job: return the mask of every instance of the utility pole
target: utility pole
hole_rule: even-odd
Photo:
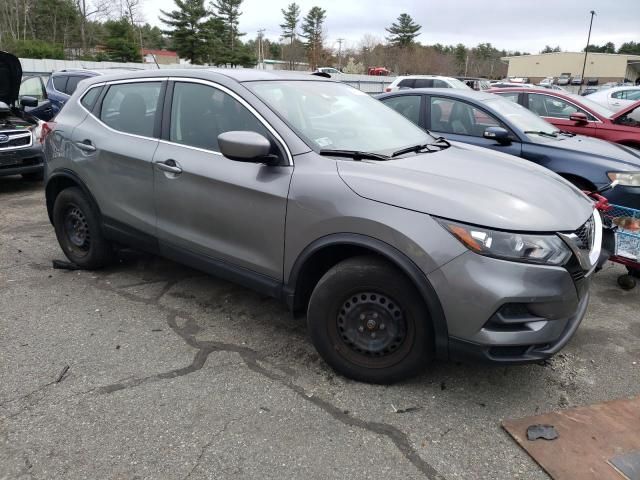
[[[265,30],[264,28],[258,30],[258,64],[262,66],[259,68],[265,69],[264,60],[263,39],[264,34]]]
[[[591,11],[590,12],[591,16],[589,29],[587,43],[585,50],[584,63],[583,62],[582,77],[582,84],[580,85],[578,93],[580,94],[582,91],[583,86],[586,82],[584,77],[587,59],[589,45],[590,41],[590,37],[592,28],[593,18],[596,14],[597,13],[593,10]]]
[[[341,72],[342,60],[342,43],[344,42],[344,38],[338,38],[337,42],[338,42],[339,47],[338,54],[338,70],[340,70]]]

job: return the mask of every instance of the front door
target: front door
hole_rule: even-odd
[[[175,81],[169,91],[172,98],[168,124],[163,126],[163,138],[154,157],[155,199],[158,235],[161,250],[169,256],[184,255],[217,265],[224,269],[240,269],[248,275],[256,273],[278,281],[282,280],[286,207],[289,185],[293,169],[282,145],[278,144],[265,125],[235,93],[217,85],[185,81]],[[225,157],[220,153],[217,136],[226,131],[255,131],[270,139],[273,145],[273,153],[281,157],[282,166],[267,166],[263,164],[238,162]]]
[[[427,110],[424,117],[428,120],[427,128],[435,134],[440,134],[448,139],[492,149],[501,152],[517,156],[521,155],[521,144],[511,132],[511,144],[501,144],[491,139],[484,138],[483,134],[488,127],[501,127],[509,131],[508,127],[491,114],[484,110],[461,100],[446,97],[430,96],[426,104]]]
[[[600,122],[588,112],[580,108],[572,103],[561,98],[541,93],[528,93],[526,103],[528,101],[527,108],[540,116],[561,130],[583,135],[592,136],[597,136],[597,124]],[[583,113],[588,117],[588,122],[578,122],[570,120],[570,116],[574,113]]]

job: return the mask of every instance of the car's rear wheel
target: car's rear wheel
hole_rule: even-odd
[[[53,210],[53,219],[56,235],[61,248],[69,260],[77,266],[88,269],[92,269],[104,267],[110,263],[114,254],[112,246],[103,236],[97,214],[90,202],[79,188],[71,187],[60,192],[56,198]]]
[[[433,346],[433,334],[428,310],[413,284],[403,273],[383,259],[373,256],[362,256],[348,259],[334,266],[320,280],[313,291],[308,308],[308,319],[310,335],[316,349],[329,365],[344,376],[361,381],[376,383],[390,383],[414,376],[424,368],[432,358]]]
[[[20,174],[24,180],[31,181],[42,181],[44,177],[44,173],[41,171],[37,172],[33,172],[27,173]]]

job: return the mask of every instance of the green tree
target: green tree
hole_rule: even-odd
[[[311,67],[313,69],[317,68],[319,62],[322,55],[323,45],[323,26],[326,19],[326,10],[316,6],[314,6],[303,19],[301,36],[305,39],[305,46]]]
[[[299,6],[295,2],[288,5],[286,9],[280,9],[284,17],[284,22],[280,26],[282,30],[281,38],[289,43],[288,53],[290,70],[294,68],[294,43],[296,39],[298,26],[300,21],[300,15],[301,11]]]
[[[550,45],[545,45],[544,49],[539,53],[543,53],[541,54],[550,53],[554,53],[561,52],[561,48],[558,46],[554,47],[548,46]]]
[[[621,54],[625,54],[640,55],[640,42],[629,41],[622,44],[619,49],[617,53]]]
[[[144,48],[155,49],[161,49],[166,47],[166,40],[162,33],[162,30],[156,26],[152,26],[147,23],[141,27],[142,41]]]
[[[615,44],[611,42],[607,42],[607,43],[601,46],[595,45],[590,45],[588,46],[588,50],[589,52],[598,53],[608,53],[612,54],[616,53]],[[585,50],[586,49],[581,50],[584,52]]]
[[[27,40],[9,40],[3,43],[3,49],[21,58],[46,59],[64,59],[64,51],[61,44],[52,44],[48,42],[39,40],[25,39]]]
[[[234,52],[236,45],[239,41],[239,37],[246,35],[238,31],[239,18],[242,14],[240,7],[243,0],[213,0],[210,5],[214,10],[214,15],[221,20],[222,24],[224,27],[224,46],[232,53]]]
[[[413,44],[415,39],[419,34],[421,26],[415,23],[411,16],[403,12],[398,18],[396,24],[395,22],[385,30],[391,35],[386,39],[394,46],[398,46],[402,48],[407,47]]]
[[[104,23],[104,27],[107,35],[104,42],[108,59],[112,61],[125,62],[141,62],[141,54],[133,26],[129,22],[127,18],[124,17],[118,20],[110,20]]]
[[[161,11],[161,15],[160,20],[172,29],[164,31],[171,38],[173,47],[180,57],[188,59],[193,64],[202,64],[206,58],[210,57],[210,48],[207,44],[207,40],[210,41],[213,30],[207,22],[208,18],[208,13],[204,5],[204,0],[174,0],[177,9],[170,12]]]

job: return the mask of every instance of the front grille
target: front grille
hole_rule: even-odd
[[[8,132],[4,131],[0,131],[0,138],[4,141],[0,141],[0,151],[5,150],[16,148],[29,147],[32,143],[32,135],[30,131],[26,130],[22,130],[18,131],[12,131]]]
[[[588,221],[577,230],[575,232],[577,239],[577,245],[579,249],[584,250],[590,251],[593,246],[595,235],[595,222],[592,215]]]

